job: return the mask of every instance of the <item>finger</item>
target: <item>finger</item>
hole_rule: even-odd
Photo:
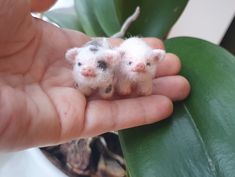
[[[120,45],[124,40],[119,38],[109,38],[108,40],[111,44],[112,46],[116,47]]]
[[[186,98],[189,94],[190,90],[190,86],[189,82],[183,77],[178,75],[176,76],[171,76],[161,77],[154,80],[153,81],[153,94],[162,95],[169,97],[171,100],[176,101],[182,100]]]
[[[157,67],[157,74],[156,72],[157,77],[162,76],[167,76],[174,75],[178,74],[181,68],[181,64],[180,60],[175,54],[167,53],[164,59],[160,62],[159,63]]]
[[[164,45],[163,43],[160,39],[154,38],[142,38],[150,47],[155,48],[164,49]],[[114,46],[118,46],[125,40],[118,38],[109,38],[109,42]]]
[[[134,98],[122,100],[108,101],[94,100],[88,103],[85,118],[84,128],[81,135],[85,137],[100,134],[109,131],[122,129],[141,125],[148,124],[159,121],[167,117],[171,114],[173,110],[173,106],[171,101],[166,96],[161,96],[153,95],[153,96]]]
[[[41,1],[37,0],[30,0],[31,12],[42,12],[47,10],[53,5],[54,5],[57,0],[39,0]]]
[[[160,39],[156,38],[142,38],[150,47],[160,49],[164,49],[164,45],[162,41]]]

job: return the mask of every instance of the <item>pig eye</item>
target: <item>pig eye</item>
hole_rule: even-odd
[[[82,65],[79,61],[77,65],[80,66]]]
[[[107,63],[105,61],[101,60],[97,62],[99,63],[98,64],[97,67],[103,70],[103,71],[107,69]]]
[[[151,63],[149,62],[146,63],[147,66],[151,66]]]
[[[132,63],[132,61],[130,61],[129,60],[128,65],[131,65]]]

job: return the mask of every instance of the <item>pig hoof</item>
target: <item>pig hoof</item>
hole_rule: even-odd
[[[104,99],[108,99],[112,98],[112,94],[103,94],[99,96],[102,96],[100,97]]]
[[[148,96],[152,94],[152,91],[144,91],[146,92],[141,91],[137,91],[137,95],[142,96]]]
[[[119,91],[119,95],[126,96],[131,94],[131,90],[121,90],[123,91]]]

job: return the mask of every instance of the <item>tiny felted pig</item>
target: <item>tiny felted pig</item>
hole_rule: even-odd
[[[127,39],[116,49],[121,55],[121,60],[118,66],[117,71],[117,79],[116,88],[117,92],[121,95],[130,95],[134,90],[137,95],[148,95],[152,94],[152,80],[155,76],[157,67],[159,61],[163,59],[165,55],[165,51],[160,49],[154,49],[147,45],[142,39],[135,37]]]
[[[102,39],[96,39],[89,42],[84,46],[80,48],[74,48],[70,49],[66,52],[65,57],[73,66],[73,77],[79,89],[84,95],[89,96],[97,91],[101,98],[106,99],[112,97],[114,90],[114,77],[115,67],[117,63],[120,59],[119,53],[111,48],[106,38]]]

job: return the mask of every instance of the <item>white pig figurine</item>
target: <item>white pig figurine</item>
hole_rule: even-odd
[[[152,94],[152,80],[155,76],[158,63],[160,61],[165,57],[165,51],[160,49],[154,49],[149,46],[141,39],[136,37],[131,38],[127,39],[116,49],[121,55],[121,60],[117,69],[117,78],[116,89],[119,95],[129,95],[134,91],[137,95],[141,96],[148,95]]]
[[[74,48],[70,49],[66,52],[65,57],[73,66],[73,75],[76,85],[77,83],[78,88],[85,96],[89,96],[97,91],[101,98],[107,99],[113,96],[114,90],[114,74],[116,63],[119,61],[120,57],[119,53],[111,48],[107,40],[105,39],[97,39],[89,42],[84,46],[80,48]]]

